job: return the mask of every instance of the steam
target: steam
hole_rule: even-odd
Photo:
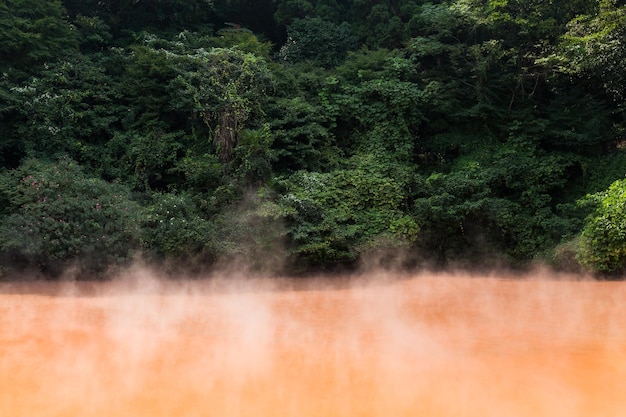
[[[507,275],[475,276],[460,273],[404,275],[381,271],[331,279],[305,280],[251,278],[234,273],[203,280],[166,279],[150,269],[136,267],[108,282],[0,283],[0,416],[230,416],[389,416],[393,415],[446,416],[622,416],[626,411],[622,393],[626,384],[626,283],[600,282],[574,275],[556,275],[543,269],[515,279]]]

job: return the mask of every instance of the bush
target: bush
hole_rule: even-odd
[[[201,216],[197,207],[191,198],[185,194],[159,193],[154,193],[150,204],[146,207],[144,216],[141,223],[142,229],[142,246],[148,255],[159,258],[165,257],[170,258],[186,258],[206,252],[209,244],[215,234],[213,225]]]
[[[596,205],[595,212],[590,215],[581,235],[577,256],[578,261],[585,267],[597,272],[608,273],[622,272],[626,264],[626,180],[617,180],[606,191],[592,195],[588,195],[582,202]]]
[[[15,169],[4,173],[0,178],[0,193],[7,204],[5,217],[0,219],[0,251],[11,254],[14,260],[20,260],[27,265],[36,266],[50,272],[71,264],[77,264],[85,271],[101,271],[109,266],[124,263],[133,258],[137,246],[139,206],[129,198],[129,190],[123,186],[87,176],[76,162],[64,156],[54,163],[31,158]]]
[[[378,167],[372,165],[372,161],[361,161],[352,169],[340,169],[325,173],[299,171],[281,182],[285,189],[278,204],[284,214],[292,245],[292,254],[296,257],[296,261],[311,266],[331,265],[338,262],[356,262],[364,251],[369,251],[382,244],[386,246],[391,242],[398,247],[407,247],[417,238],[419,225],[401,209],[406,196],[404,189],[399,181],[380,172]]]

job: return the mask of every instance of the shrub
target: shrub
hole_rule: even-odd
[[[582,202],[596,205],[595,212],[590,215],[581,235],[577,256],[578,261],[585,267],[597,272],[608,273],[621,272],[626,264],[626,180],[617,180],[606,191],[592,195],[588,195]]]
[[[372,161],[361,161],[352,169],[340,169],[325,173],[299,171],[281,182],[285,191],[278,203],[285,217],[292,245],[292,253],[298,261],[308,265],[329,265],[340,262],[353,262],[358,260],[363,251],[369,251],[380,245],[389,246],[389,242],[398,247],[408,247],[417,238],[419,227],[414,219],[403,212],[402,206],[406,196],[401,183],[379,171],[380,167],[372,166]]]
[[[141,221],[142,231],[141,239],[143,248],[147,254],[153,257],[165,257],[170,258],[194,256],[206,252],[212,238],[215,234],[211,223],[200,215],[199,210],[191,198],[184,194],[160,193],[153,193],[151,203],[145,208],[145,215]]]
[[[0,192],[7,203],[6,214],[0,221],[0,251],[12,254],[13,258],[48,271],[74,263],[87,271],[101,271],[109,266],[126,262],[132,258],[137,247],[139,205],[129,199],[129,190],[123,186],[87,176],[76,162],[64,156],[54,163],[31,158],[17,168],[3,174],[0,181]]]

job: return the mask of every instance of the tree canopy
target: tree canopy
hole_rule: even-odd
[[[531,0],[393,0],[378,2],[359,0],[233,0],[85,1],[9,0],[0,5],[0,260],[7,265],[39,268],[52,274],[71,264],[93,273],[143,257],[153,261],[205,268],[235,260],[266,269],[269,264],[293,272],[355,265],[373,255],[411,260],[410,265],[523,266],[539,261],[561,268],[582,268],[601,273],[621,273],[626,265],[622,209],[626,154],[626,76],[626,5],[614,0],[541,1]]]

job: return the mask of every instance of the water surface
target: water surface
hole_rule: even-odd
[[[0,415],[17,417],[124,416],[293,416],[303,417],[374,416],[491,417],[625,416],[626,407],[626,283],[602,282],[537,274],[521,279],[443,274],[395,277],[383,274],[369,274],[342,286],[298,281],[210,281],[161,281],[140,270],[110,283],[0,283]]]

